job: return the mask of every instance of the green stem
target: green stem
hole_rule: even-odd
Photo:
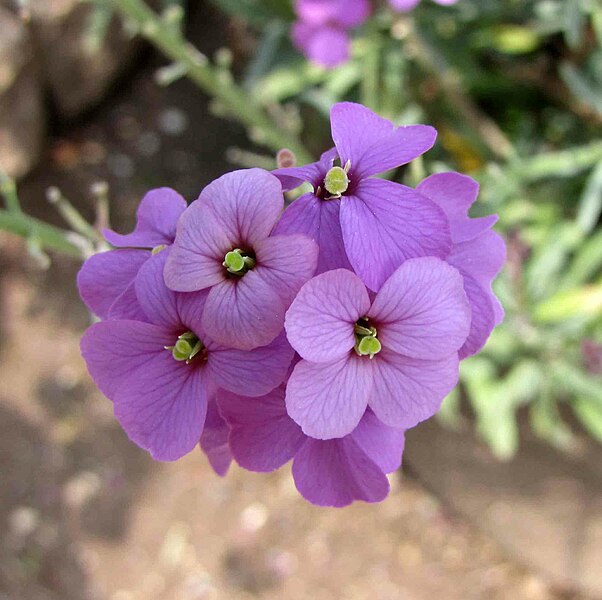
[[[301,142],[293,133],[278,126],[271,118],[264,108],[259,104],[241,87],[227,78],[222,77],[196,48],[185,40],[174,28],[167,27],[161,18],[142,0],[102,0],[109,2],[122,16],[135,24],[142,35],[171,60],[182,65],[190,79],[205,92],[220,101],[232,116],[248,127],[253,138],[276,151],[282,148],[288,148],[295,153],[300,164],[312,162],[312,157]]]
[[[73,257],[82,258],[82,251],[77,245],[69,241],[68,237],[69,232],[60,228],[50,225],[42,221],[27,215],[19,211],[11,211],[0,209],[0,230],[4,230],[25,238],[28,238],[34,235],[42,246],[46,249],[57,251]]]

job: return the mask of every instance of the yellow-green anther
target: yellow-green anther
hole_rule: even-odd
[[[324,180],[324,186],[327,191],[335,197],[340,197],[348,189],[350,180],[345,169],[339,166],[333,166],[327,173]]]
[[[156,246],[152,249],[151,254],[153,255],[157,254],[166,248],[166,246],[165,244],[161,244]]]
[[[188,340],[184,339],[178,339],[172,351],[172,354],[175,360],[180,361],[185,361],[189,359],[193,349],[193,347]]]
[[[182,334],[178,337],[174,346],[165,346],[165,349],[171,351],[172,355],[175,360],[183,362],[184,361],[189,362],[205,348],[203,344],[194,333],[189,331]]]
[[[356,345],[357,353],[361,356],[369,356],[371,359],[376,354],[380,352],[382,348],[381,344],[376,337],[367,336],[362,338]]]
[[[254,258],[245,254],[241,249],[234,249],[226,254],[224,260],[223,265],[229,273],[240,276],[244,275],[249,270],[253,269],[256,263]]]

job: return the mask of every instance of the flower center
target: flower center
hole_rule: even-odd
[[[356,322],[354,327],[355,343],[354,350],[360,356],[367,356],[371,359],[382,350],[381,344],[377,338],[377,331],[375,327],[370,325],[368,317],[363,317]]]
[[[250,253],[237,248],[225,254],[223,264],[224,268],[232,275],[239,276],[243,276],[248,271],[253,269],[256,263],[255,259]]]
[[[330,197],[325,199],[340,198],[343,193],[347,191],[350,181],[348,174],[351,164],[348,160],[344,167],[338,166],[333,166],[327,173],[324,179],[324,186],[327,192],[332,195]]]
[[[200,339],[193,332],[189,331],[180,335],[174,345],[165,347],[166,350],[170,350],[174,359],[179,362],[185,361],[188,364],[203,351],[205,347]]]

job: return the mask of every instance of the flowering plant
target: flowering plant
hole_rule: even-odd
[[[189,207],[173,189],[153,190],[141,200],[135,232],[123,236],[109,230],[103,233],[114,249],[92,256],[83,265],[78,280],[81,297],[102,321],[91,326],[82,339],[82,352],[93,380],[114,404],[115,414],[129,438],[159,460],[176,460],[200,444],[219,474],[225,474],[230,456],[249,470],[270,471],[293,459],[293,476],[300,493],[318,505],[344,506],[354,500],[381,501],[388,493],[386,474],[400,466],[405,431],[433,415],[458,381],[459,360],[478,352],[504,314],[490,287],[505,258],[504,242],[491,229],[495,216],[472,219],[467,215],[479,188],[472,179],[453,172],[433,175],[414,189],[372,176],[410,161],[432,147],[437,133],[429,126],[396,127],[359,104],[339,103],[331,109],[331,129],[335,145],[317,163],[268,171],[254,168],[228,173],[207,186]],[[313,187],[284,209],[284,193],[307,182]]]

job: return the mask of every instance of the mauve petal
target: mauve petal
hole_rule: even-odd
[[[301,49],[307,58],[311,61],[325,68],[334,68],[346,62],[350,56],[350,40],[346,31],[342,28],[329,25],[312,27],[308,30],[305,23],[295,25],[292,34],[296,46]]]
[[[468,214],[470,208],[477,198],[480,185],[470,177],[453,172],[435,174],[427,178],[416,187],[417,191],[431,199],[445,212],[450,224],[451,236],[453,243],[467,241],[476,237],[493,226],[498,220],[497,214],[479,218],[471,219]]]
[[[196,291],[210,287],[224,280],[226,275],[223,265],[225,254],[236,247],[237,240],[232,239],[222,227],[213,214],[211,210],[198,201],[194,201],[184,213],[178,224],[178,230],[174,244],[170,249],[169,255],[164,273],[165,282],[168,287],[176,291],[187,292]]]
[[[212,287],[206,301],[202,321],[202,325],[207,335],[220,345],[243,350],[248,350],[269,344],[279,333],[283,327],[286,306],[278,291],[269,286],[255,270],[251,270],[240,278],[226,280]]]
[[[202,317],[208,293],[207,289],[202,291],[186,293],[181,292],[176,294],[177,310],[181,324],[187,327],[191,331],[197,334],[201,339],[205,337],[205,333],[202,327]]]
[[[465,342],[470,330],[471,310],[464,288],[463,278],[458,270],[438,258],[426,257],[408,260],[391,275],[376,296],[368,315],[378,325],[378,339],[384,347],[408,357],[432,360],[442,358],[459,350]]]
[[[314,26],[324,25],[330,23],[335,23],[346,28],[352,28],[361,25],[367,18],[370,14],[371,10],[370,4],[368,0],[297,0],[295,3],[295,11],[298,17],[309,25]]]
[[[386,426],[368,409],[364,415],[358,426],[349,436],[384,473],[390,473],[400,469],[404,447],[404,431]]]
[[[232,460],[232,456],[228,442],[230,430],[227,424],[218,411],[216,401],[213,399],[208,402],[207,413],[203,430],[199,444],[201,449],[206,455],[213,470],[221,477],[225,476]]]
[[[215,180],[203,189],[198,201],[201,205],[209,208],[231,241],[252,246],[258,241],[268,236],[276,223],[284,207],[282,185],[276,177],[263,169],[254,168],[230,172]]]
[[[107,318],[111,307],[115,301],[128,287],[134,280],[139,269],[150,256],[150,252],[143,250],[124,249],[109,251],[93,255],[85,261],[77,276],[77,282],[79,293],[83,301],[92,312],[102,319]]]
[[[471,308],[471,325],[469,334],[459,353],[460,360],[475,354],[482,349],[496,324],[496,318],[490,295],[487,291],[482,288],[471,276],[465,274],[464,281],[464,286]]]
[[[277,291],[283,300],[284,304],[288,307],[303,284],[312,277],[316,269],[318,254],[318,245],[309,236],[298,234],[276,235],[257,242],[254,247],[257,265],[254,269],[267,285]]]
[[[122,235],[110,230],[104,230],[104,237],[112,245],[118,247],[132,247],[151,248],[163,244],[168,245],[172,243],[175,237],[178,219],[187,207],[187,203],[182,196],[172,189],[168,188],[159,188],[148,192],[140,202],[137,212],[137,222],[133,233]]]
[[[203,370],[182,362],[176,362],[168,351],[159,354],[155,354],[147,364],[127,376],[117,390],[114,401],[114,409],[116,417],[131,440],[150,453],[155,460],[166,461],[177,460],[194,449],[199,442],[203,429],[207,407],[207,391],[205,387]]]
[[[170,354],[165,351],[164,346],[174,344],[174,333],[162,327],[143,322],[122,320],[123,321],[107,321],[95,324],[88,328],[83,336],[80,344],[81,352],[91,376],[97,386],[104,395],[113,400],[117,389],[128,376],[139,368],[146,366],[157,354]]]
[[[381,502],[389,493],[389,484],[387,478],[379,468],[349,436],[343,439],[323,441],[308,439],[296,455],[293,464],[292,472],[296,487],[305,499],[316,505],[342,507],[350,504],[355,500],[370,502]]]
[[[286,314],[285,325],[288,338],[291,344],[304,359],[315,362],[331,362],[346,356],[355,344],[354,329],[355,322],[366,314],[370,306],[370,301],[365,286],[355,274],[347,270],[339,269],[316,276],[303,286]]]
[[[405,430],[432,416],[439,410],[442,401],[457,383],[459,363],[457,353],[440,360],[429,361],[408,358],[384,349],[374,359],[373,390],[369,403],[376,416],[386,425]]]
[[[370,289],[378,291],[386,279],[407,259],[423,256],[433,256],[444,258],[449,254],[451,247],[449,224],[442,210],[433,202],[412,189],[396,183],[379,179],[365,179],[360,183],[352,196],[343,197],[341,202],[340,219],[347,255],[355,271]]]
[[[115,301],[111,307],[108,315],[108,319],[113,320],[135,320],[139,321],[150,322],[146,314],[141,307],[136,294],[135,285],[135,279]]]
[[[393,9],[406,12],[411,10],[415,8],[420,2],[420,0],[389,0],[390,5]]]
[[[284,191],[289,191],[298,187],[304,183],[309,183],[316,189],[323,184],[324,177],[333,164],[334,159],[337,157],[337,151],[335,147],[321,154],[320,161],[303,166],[278,169],[271,172],[281,181]]]
[[[352,432],[356,427],[365,411],[372,389],[372,361],[366,357],[359,357],[350,352],[347,356],[331,363],[314,363],[303,360],[297,364],[287,384],[286,395],[287,410],[292,419],[301,426],[306,435],[319,439],[340,438]]]
[[[349,29],[358,27],[363,24],[370,15],[371,11],[371,5],[369,0],[338,0],[338,13],[336,17],[337,24],[345,28]]]
[[[239,465],[248,470],[259,472],[270,472],[285,464],[292,459],[306,438],[297,424],[287,415],[284,400],[284,392],[280,387],[266,395],[258,398],[244,397],[222,391],[218,394],[219,409],[231,428],[229,441],[233,456]]]
[[[352,269],[346,254],[339,217],[340,200],[321,200],[312,193],[308,193],[295,200],[284,212],[273,233],[280,235],[304,234],[315,240],[319,247],[318,261],[316,270],[317,274],[340,268]]]
[[[343,165],[351,161],[350,178],[358,181],[364,177],[384,172],[408,163],[430,149],[436,140],[437,133],[435,129],[429,126],[419,125],[396,127],[389,121],[381,117],[362,105],[348,102],[334,104],[331,110],[331,124],[332,136]]]
[[[211,377],[218,387],[237,394],[254,397],[265,395],[283,382],[287,375],[294,353],[283,332],[274,341],[267,345],[247,351],[216,347],[208,343],[209,354],[208,365]]]

